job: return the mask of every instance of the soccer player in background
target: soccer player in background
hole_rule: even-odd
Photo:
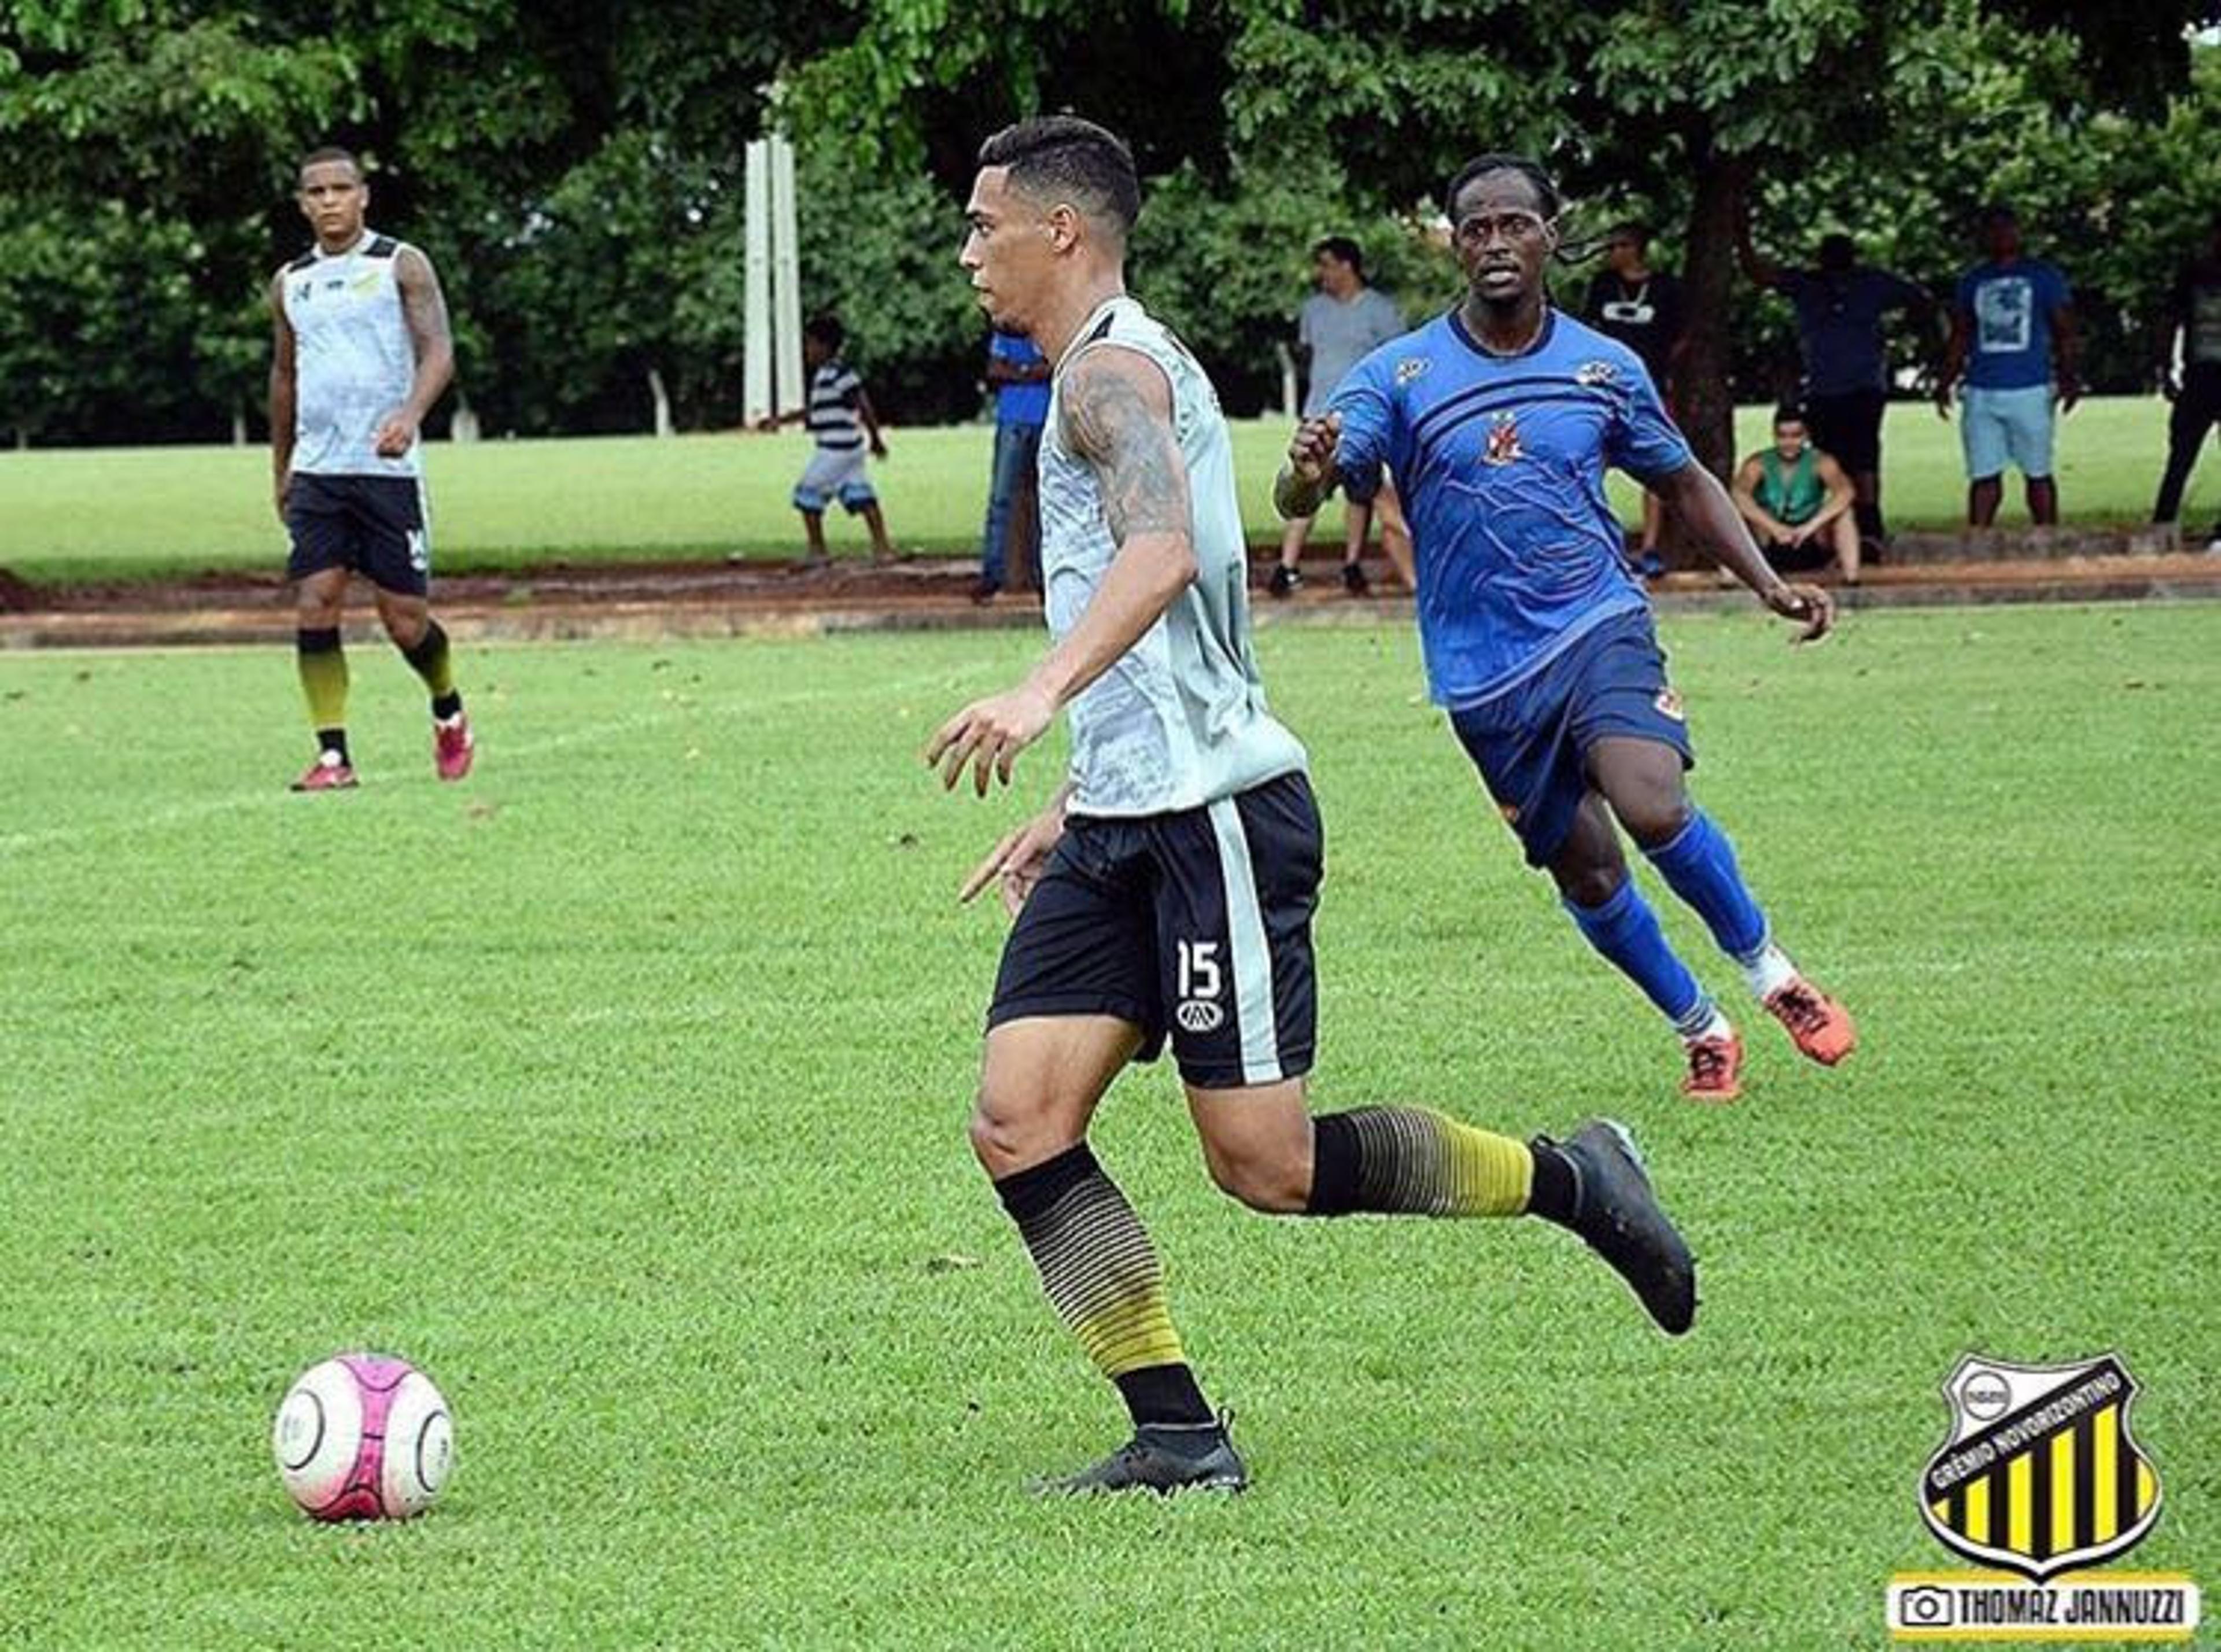
[[[298,668],[320,753],[291,789],[320,792],[356,785],[345,727],[349,676],[339,631],[350,573],[369,581],[385,630],[430,691],[435,770],[441,780],[460,780],[473,764],[474,740],[455,682],[447,636],[429,608],[430,553],[419,426],[453,377],[454,355],[447,316],[435,268],[422,250],[366,228],[369,193],[359,160],[344,149],[322,148],[305,157],[299,168],[297,201],[316,244],[276,274],[270,291],[275,341],[268,392],[276,509],[291,539],[288,575],[296,584]]]
[[[863,515],[876,560],[885,563],[894,557],[879,501],[868,477],[866,454],[882,460],[888,454],[871,400],[860,376],[840,356],[847,338],[842,324],[834,316],[820,314],[804,324],[803,361],[810,377],[804,407],[761,420],[759,428],[770,432],[786,423],[803,422],[813,440],[814,451],[793,492],[792,501],[804,522],[807,564],[818,567],[829,561],[823,530],[823,512],[835,497],[850,515]]]
[[[1698,912],[1758,998],[1809,1058],[1833,1066],[1854,1047],[1851,1018],[1795,969],[1742,877],[1728,836],[1690,801],[1682,774],[1694,762],[1680,699],[1668,685],[1646,596],[1624,563],[1623,535],[1605,495],[1605,467],[1616,464],[1648,488],[1767,607],[1819,638],[1832,623],[1830,598],[1817,587],[1786,584],[1761,557],[1725,490],[1694,460],[1636,354],[1550,306],[1542,272],[1558,242],[1559,196],[1544,172],[1526,159],[1488,154],[1467,165],[1444,197],[1468,291],[1455,309],[1377,351],[1345,381],[1325,416],[1300,423],[1274,494],[1283,515],[1304,514],[1342,478],[1355,485],[1386,464],[1405,497],[1419,573],[1417,610],[1431,690],[1533,866],[1548,869],[1581,935],[1641,988],[1685,1042],[1689,1096],[1719,1102],[1739,1095],[1743,1046],[1731,1022],[1674,950],[1629,872],[1614,821],[1635,840],[1674,892]]]
[[[1060,1316],[1130,1411],[1132,1440],[1098,1464],[1046,1488],[1074,1492],[1241,1488],[1248,1472],[1201,1391],[1170,1314],[1161,1263],[1139,1219],[1086,1142],[1094,1111],[1122,1067],[1172,1043],[1208,1169],[1222,1189],[1261,1212],[1323,1216],[1357,1211],[1459,1217],[1534,1215],[1576,1232],[1624,1278],[1667,1332],[1686,1331],[1695,1312],[1694,1268],[1621,1127],[1601,1122],[1528,1145],[1414,1106],[1374,1106],[1312,1118],[1305,1104],[1317,1016],[1311,926],[1322,873],[1322,837],[1301,745],[1269,712],[1251,650],[1244,548],[1228,429],[1209,379],[1179,341],[1123,291],[1123,254],[1141,194],[1125,145],[1092,122],[1060,116],[1017,123],[982,146],[960,260],[995,325],[1033,337],[1055,368],[1040,467],[1050,651],[1017,688],[964,707],[937,730],[925,754],[953,787],[968,767],[980,794],[1068,709],[1073,747],[1067,779],[1040,815],[1004,837],[964,885],[965,901],[997,879],[1013,919],[995,987],[970,1138]]]

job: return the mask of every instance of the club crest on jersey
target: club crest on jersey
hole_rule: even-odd
[[[1424,357],[1406,357],[1397,362],[1394,371],[1395,384],[1400,388],[1427,372],[1431,365],[1430,360]]]
[[[1516,413],[1507,410],[1495,414],[1492,419],[1481,456],[1482,463],[1492,466],[1504,466],[1524,458]]]
[[[1664,716],[1677,722],[1686,721],[1686,713],[1683,701],[1677,691],[1669,686],[1661,689],[1654,703],[1656,710]]]
[[[1617,366],[1610,361],[1599,359],[1585,362],[1575,371],[1576,382],[1586,386],[1598,386],[1616,383],[1619,375]]]
[[[1932,1534],[1949,1549],[1979,1564],[2007,1568],[2041,1583],[2056,1574],[2109,1561],[2133,1548],[2150,1532],[2160,1513],[2160,1489],[2155,1469],[2129,1432],[2129,1411],[2139,1387],[2116,1355],[2056,1366],[2022,1366],[1975,1354],[1964,1357],[1943,1386],[1951,1413],[1950,1436],[1927,1464],[1920,1487],[1921,1511]]]

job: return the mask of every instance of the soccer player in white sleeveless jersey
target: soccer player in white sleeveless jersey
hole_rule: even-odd
[[[359,160],[346,150],[325,147],[306,156],[299,169],[298,203],[316,244],[276,274],[270,291],[275,341],[269,393],[276,509],[291,539],[288,569],[297,593],[298,668],[319,749],[316,760],[291,788],[306,793],[346,789],[357,784],[345,731],[348,676],[340,630],[348,579],[358,573],[371,585],[384,628],[430,693],[435,772],[442,780],[460,780],[472,768],[475,742],[455,684],[447,636],[429,610],[430,548],[418,427],[452,378],[454,353],[437,275],[423,252],[366,227],[369,193]]]
[[[968,771],[981,796],[1067,709],[1073,747],[1069,777],[1044,811],[1001,840],[962,888],[966,901],[998,879],[1013,919],[994,991],[970,1137],[1058,1312],[1126,1404],[1135,1432],[1120,1450],[1045,1491],[1240,1490],[1248,1472],[1199,1386],[1170,1316],[1160,1262],[1137,1217],[1086,1143],[1092,1113],[1121,1067],[1172,1046],[1210,1173],[1249,1208],[1286,1215],[1537,1216],[1576,1232],[1625,1279],[1666,1331],[1686,1331],[1695,1311],[1693,1261],[1657,1204],[1624,1128],[1605,1123],[1525,1144],[1414,1106],[1375,1106],[1313,1118],[1305,1103],[1317,1022],[1311,925],[1322,873],[1322,835],[1299,742],[1270,714],[1250,647],[1247,558],[1225,424],[1207,376],[1174,336],[1123,291],[1123,248],[1140,208],[1139,184],[1124,144],[1092,122],[1060,116],[1023,122],[982,147],[961,261],[997,328],[1031,336],[1055,367],[1040,486],[1050,652],[1017,689],[968,705],[939,728],[925,754],[952,788]]]

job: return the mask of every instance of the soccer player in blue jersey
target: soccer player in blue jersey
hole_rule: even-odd
[[[1818,639],[1832,623],[1830,600],[1818,587],[1786,583],[1764,561],[1724,487],[1693,459],[1635,353],[1550,306],[1542,272],[1558,242],[1559,197],[1547,173],[1525,158],[1486,154],[1466,166],[1445,194],[1456,253],[1470,287],[1457,308],[1374,352],[1347,377],[1325,414],[1299,425],[1275,491],[1283,516],[1307,515],[1335,485],[1363,486],[1386,464],[1405,500],[1417,553],[1418,620],[1431,690],[1533,866],[1548,869],[1582,936],[1642,989],[1686,1042],[1688,1096],[1723,1102],[1739,1095],[1742,1045],[1732,1023],[1667,942],[1655,915],[1630,877],[1615,820],[1737,964],[1754,993],[1811,1059],[1832,1067],[1855,1047],[1851,1018],[1791,963],[1742,877],[1728,836],[1690,801],[1682,777],[1694,761],[1680,698],[1668,685],[1646,596],[1626,569],[1623,531],[1605,495],[1605,467],[1615,464],[1653,491],[1766,606]]]

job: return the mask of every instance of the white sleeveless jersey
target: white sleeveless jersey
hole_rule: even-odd
[[[1060,640],[1079,622],[1116,554],[1095,469],[1067,451],[1060,435],[1060,403],[1066,372],[1088,350],[1114,347],[1134,350],[1159,366],[1170,383],[1175,435],[1188,472],[1197,579],[1123,657],[1070,703],[1074,813],[1133,817],[1198,808],[1305,767],[1304,748],[1269,712],[1251,648],[1246,551],[1227,427],[1207,375],[1176,337],[1128,296],[1106,301],[1090,316],[1057,366],[1038,465],[1042,549],[1048,628]]]
[[[284,312],[296,338],[296,440],[291,468],[308,474],[419,476],[422,472],[418,443],[400,458],[383,458],[375,450],[375,431],[384,418],[407,400],[415,378],[415,354],[403,312],[397,282],[398,256],[404,244],[367,229],[353,248],[334,255],[316,249],[289,264],[281,273]]]

